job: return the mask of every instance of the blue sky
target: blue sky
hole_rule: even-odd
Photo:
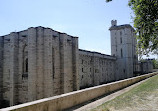
[[[58,31],[64,32],[70,35],[79,37],[79,48],[88,50],[101,52],[107,54],[111,55],[110,36],[109,28],[111,25],[111,21],[112,19],[116,19],[118,23],[118,25],[125,24],[132,24],[131,14],[131,10],[128,6],[128,0],[113,0],[113,2],[107,3],[103,0],[1,0],[0,3],[0,36],[3,35],[8,34],[11,32],[24,30],[30,27],[42,26],[51,28]]]

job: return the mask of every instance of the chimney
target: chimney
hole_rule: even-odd
[[[117,26],[117,20],[112,20],[111,23],[112,26]]]

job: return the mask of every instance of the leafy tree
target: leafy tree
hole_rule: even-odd
[[[109,2],[113,0],[111,0],[106,0],[106,2]]]
[[[152,60],[153,64],[153,68],[156,69],[158,69],[158,60],[154,60],[156,59]]]
[[[151,52],[154,54],[158,54],[158,0],[129,0],[129,4],[128,4],[133,11],[135,16],[133,17],[134,25],[134,26],[136,30],[137,35],[138,45],[139,51],[138,49],[139,54],[147,55],[150,51]],[[106,0],[106,2],[113,1],[111,0]]]

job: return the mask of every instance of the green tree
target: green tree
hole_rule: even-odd
[[[106,2],[109,2],[113,0],[111,0],[106,0]]]
[[[137,36],[138,44],[138,53],[141,54],[146,55],[150,53],[148,52],[151,52],[155,54],[158,54],[158,0],[129,0],[129,4],[128,4],[133,11],[133,12],[135,16],[133,18],[134,24],[134,28],[135,26]],[[111,0],[106,0],[106,2],[113,1]]]
[[[152,60],[153,64],[153,68],[156,69],[158,69],[158,60],[154,60],[156,59]]]

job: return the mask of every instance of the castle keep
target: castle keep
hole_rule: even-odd
[[[133,73],[137,71],[137,67],[136,66],[138,62],[138,57],[136,53],[136,43],[135,32],[134,28],[130,25],[129,24],[121,25],[117,26],[117,21],[115,20],[116,21],[112,21],[112,25],[109,30],[110,30],[111,38],[111,53],[112,55],[117,57],[116,66],[116,74],[119,74],[116,79],[121,79],[126,78],[133,77]]]
[[[0,36],[0,104],[2,107],[14,105],[48,97],[70,92],[84,88],[98,85],[126,78],[133,77],[134,72],[138,71],[137,65],[138,61],[136,51],[136,41],[134,37],[134,29],[129,25],[117,25],[117,21],[112,21],[112,25],[109,29],[111,33],[111,55],[102,54],[98,52],[94,52],[80,49],[78,47],[78,37],[74,37],[60,32],[55,31],[49,28],[39,27],[32,27],[26,30],[18,32],[13,32],[9,34],[4,36]]]

